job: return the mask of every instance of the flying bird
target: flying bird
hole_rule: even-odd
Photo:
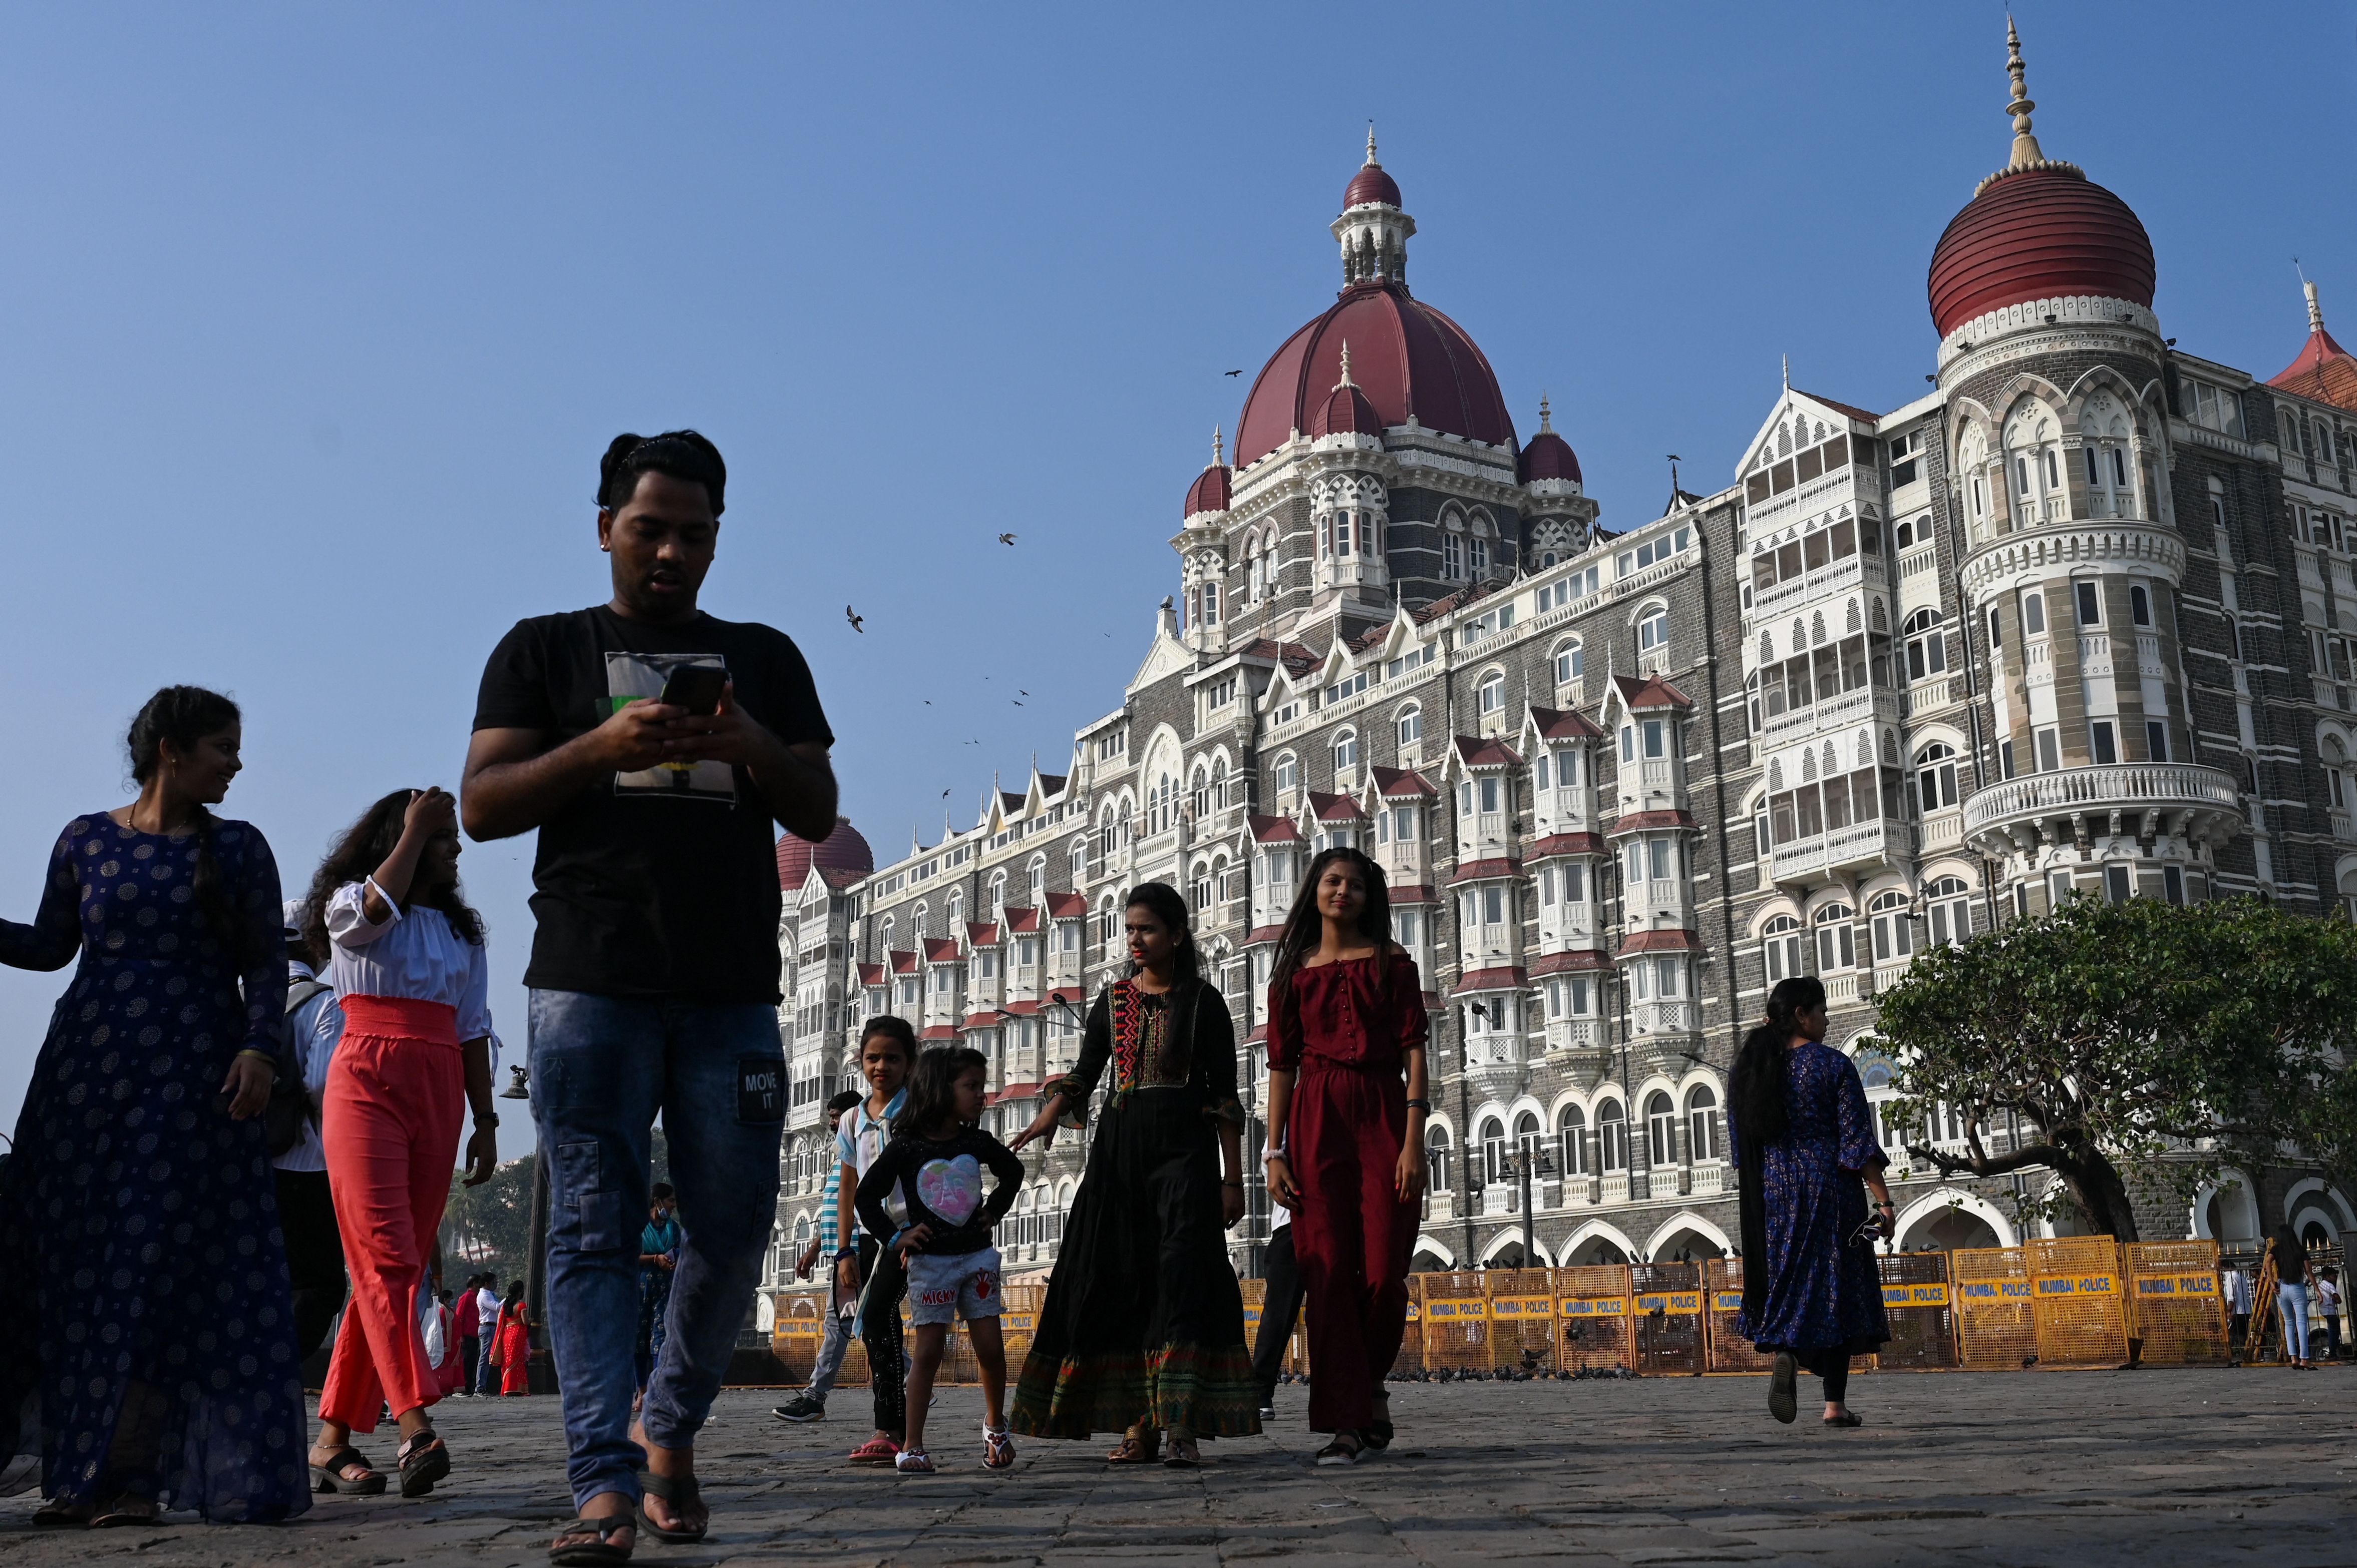
[[[942,797],[944,800],[949,798],[952,792],[950,789],[944,789]]]
[[[1013,703],[1013,705],[1020,706],[1027,705],[1018,700]]]
[[[1015,544],[1017,537],[1015,532],[1003,532],[997,535],[998,542],[1005,545],[1011,546]]]
[[[864,634],[864,618],[855,613],[854,608],[846,604],[845,610],[846,618],[854,630]]]
[[[1022,696],[1029,696],[1028,690],[1018,689],[1018,694]]]
[[[1241,369],[1228,371],[1222,373],[1226,376],[1231,377],[1240,377],[1243,372]]]

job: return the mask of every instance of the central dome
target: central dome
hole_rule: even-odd
[[[1936,328],[1943,337],[1986,312],[2026,302],[2082,296],[2120,299],[2150,308],[2156,293],[2157,269],[2150,240],[2136,215],[2121,198],[2071,169],[2050,167],[2013,171],[1987,185],[1950,223],[1936,245],[1929,277],[1930,306]]]
[[[1446,315],[1411,297],[1403,285],[1380,279],[1353,285],[1327,310],[1291,335],[1258,374],[1241,416],[1236,445],[1237,467],[1248,466],[1286,443],[1296,431],[1310,433],[1342,376],[1343,345],[1350,346],[1350,376],[1386,429],[1414,421],[1425,428],[1512,449],[1516,437],[1494,371],[1468,334]]]

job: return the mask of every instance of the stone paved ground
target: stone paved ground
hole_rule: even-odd
[[[1073,1563],[1118,1560],[1178,1567],[1274,1558],[1304,1563],[1551,1562],[1598,1564],[1739,1563],[1918,1568],[2256,1561],[2276,1568],[2357,1563],[2357,1377],[2335,1369],[1860,1376],[1852,1385],[1864,1429],[1829,1433],[1808,1414],[1789,1429],[1766,1419],[1762,1380],[1730,1378],[1403,1387],[1394,1398],[1402,1438],[1390,1455],[1347,1470],[1311,1467],[1302,1390],[1284,1389],[1269,1435],[1208,1445],[1216,1461],[1196,1473],[1107,1469],[1095,1445],[1026,1442],[1013,1474],[978,1470],[978,1393],[947,1390],[935,1414],[934,1453],[957,1466],[928,1479],[842,1468],[838,1456],[864,1434],[862,1391],[843,1391],[828,1423],[791,1429],[768,1416],[774,1393],[725,1394],[701,1453],[716,1528],[703,1546],[640,1549],[651,1568],[716,1568],[720,1563]],[[29,1498],[0,1504],[0,1565],[107,1564],[361,1568],[410,1562],[463,1568],[542,1568],[550,1524],[568,1515],[554,1400],[454,1401],[440,1423],[461,1469],[428,1500],[323,1498],[303,1520],[277,1529],[210,1527],[178,1518],[145,1530],[35,1532]]]

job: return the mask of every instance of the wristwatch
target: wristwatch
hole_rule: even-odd
[[[497,1128],[500,1124],[500,1119],[496,1112],[479,1113],[473,1118],[476,1128]]]

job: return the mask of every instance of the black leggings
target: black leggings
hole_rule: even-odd
[[[899,1253],[880,1247],[874,1238],[861,1235],[858,1244],[863,1269],[868,1276],[862,1300],[862,1342],[866,1348],[877,1430],[898,1435],[906,1431],[905,1362],[899,1305],[908,1285]]]
[[[274,1171],[275,1193],[289,1273],[297,1357],[307,1359],[323,1343],[346,1294],[346,1263],[326,1172]]]
[[[1254,1373],[1263,1404],[1269,1403],[1282,1370],[1282,1364],[1301,1307],[1304,1293],[1297,1263],[1291,1223],[1275,1230],[1265,1252],[1265,1293],[1254,1354]]]
[[[1851,1355],[1848,1350],[1835,1348],[1808,1351],[1799,1359],[1806,1369],[1823,1380],[1824,1401],[1829,1403],[1840,1403],[1845,1401],[1849,1373]]]

